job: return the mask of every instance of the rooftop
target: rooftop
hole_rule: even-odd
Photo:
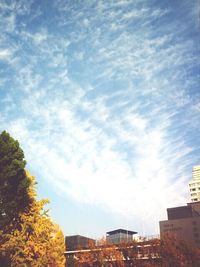
[[[137,232],[123,229],[115,229],[117,230],[110,231],[105,234],[110,235],[121,233],[131,235],[137,234]]]

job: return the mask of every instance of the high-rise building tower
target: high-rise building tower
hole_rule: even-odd
[[[192,174],[192,179],[189,183],[189,184],[191,199],[192,202],[199,201],[200,201],[200,165],[193,167]]]

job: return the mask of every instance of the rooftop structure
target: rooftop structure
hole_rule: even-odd
[[[118,230],[113,230],[106,233],[107,235],[111,235],[120,233],[132,235],[137,234],[137,232],[123,229],[116,229]]]
[[[168,208],[167,210],[168,220],[179,219],[184,218],[188,218],[192,217],[192,206],[179,206],[181,207]]]
[[[125,243],[133,241],[133,235],[137,234],[137,232],[123,229],[115,229],[117,230],[110,231],[106,233],[106,239],[109,243],[116,244]]]

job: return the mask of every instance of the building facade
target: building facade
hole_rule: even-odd
[[[191,199],[192,202],[199,201],[200,201],[200,165],[193,167],[192,174],[192,179],[189,183],[189,187]]]
[[[164,221],[159,221],[160,229],[160,237],[162,238],[166,235],[170,235],[175,237],[180,240],[185,241],[189,245],[200,248],[200,165],[193,167],[192,174],[192,179],[189,183],[189,187],[191,199],[191,202],[184,206],[176,207],[167,209],[167,213],[168,219]]]
[[[71,251],[79,249],[87,249],[87,248],[95,246],[96,242],[95,240],[84,236],[78,235],[74,235],[70,236],[66,236],[65,239],[65,244],[66,250]]]
[[[189,245],[191,246],[200,248],[200,202],[192,202],[187,204],[187,206],[184,206],[172,208],[168,208],[167,210],[168,220],[162,221],[159,222],[160,228],[160,235],[161,239],[165,237],[167,235],[173,236],[179,240],[181,240],[185,242]]]
[[[131,242],[135,239],[134,238],[133,236],[137,234],[137,232],[128,230],[121,229],[117,229],[117,230],[110,231],[106,233],[106,241],[109,243],[113,244],[117,244]]]

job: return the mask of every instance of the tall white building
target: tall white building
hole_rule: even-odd
[[[192,179],[189,183],[189,187],[190,191],[191,199],[192,202],[199,201],[200,201],[200,165],[193,167],[192,174]]]

